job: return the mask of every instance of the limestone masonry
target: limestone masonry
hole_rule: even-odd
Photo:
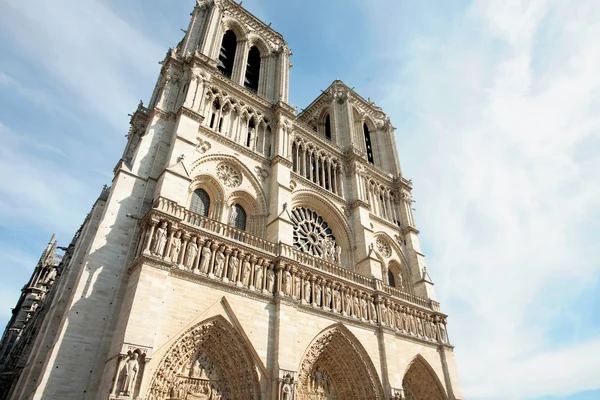
[[[198,0],[183,40],[166,54],[153,95],[147,105],[140,103],[133,115],[126,148],[116,165],[111,187],[106,186],[61,259],[53,237],[26,286],[0,343],[0,399],[189,399],[296,399],[400,399],[421,400],[462,399],[453,350],[420,245],[411,207],[412,182],[402,175],[392,125],[384,111],[337,80],[299,114],[287,103],[291,52],[282,36],[231,0]]]

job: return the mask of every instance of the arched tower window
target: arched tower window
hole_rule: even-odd
[[[256,46],[252,46],[249,51],[248,56],[244,85],[247,88],[254,91],[258,91],[261,57],[260,52]]]
[[[365,145],[367,154],[368,162],[372,164],[374,164],[373,152],[370,134],[369,130],[365,122],[363,125],[363,129],[365,140]]]
[[[389,286],[396,287],[394,274],[389,268],[388,270],[388,284]]]
[[[330,117],[328,114],[325,120],[325,137],[330,140],[331,140],[332,135],[331,130],[331,124]]]
[[[236,203],[235,203],[230,207],[229,216],[229,224],[240,230],[245,231],[246,227],[246,217],[247,219],[246,213],[242,206]]]
[[[202,189],[196,189],[192,194],[190,204],[190,211],[194,212],[203,216],[208,216],[209,209],[210,205],[210,199],[206,191]]]
[[[234,32],[230,30],[225,32],[221,45],[220,52],[218,60],[218,70],[224,75],[230,78],[232,74],[236,50],[237,44],[237,40],[236,36]]]

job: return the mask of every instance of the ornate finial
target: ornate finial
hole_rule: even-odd
[[[177,162],[182,162],[184,160],[185,156],[183,153],[179,156],[178,155]]]
[[[283,202],[282,211],[283,211],[287,209],[287,202],[285,202],[284,204]]]

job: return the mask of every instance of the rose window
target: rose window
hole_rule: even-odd
[[[294,248],[302,252],[334,262],[339,262],[340,250],[337,244],[334,236],[326,221],[317,213],[307,208],[295,208],[291,214],[291,218],[294,225],[293,232]]]

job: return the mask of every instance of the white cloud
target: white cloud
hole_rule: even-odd
[[[431,252],[428,259],[443,307],[450,315],[450,333],[457,347],[457,361],[467,398],[512,398],[571,393],[600,387],[600,381],[588,371],[599,371],[598,340],[580,343],[574,342],[557,351],[550,337],[555,307],[581,287],[577,279],[598,276],[597,246],[590,234],[594,228],[597,242],[600,207],[600,171],[599,144],[600,52],[598,47],[600,6],[597,2],[565,2],[476,1],[445,36],[414,37],[408,55],[408,64],[391,86],[382,107],[390,111],[410,105],[399,93],[414,101],[407,113],[413,117],[402,122],[402,115],[390,113],[399,128],[400,155],[405,172],[415,181],[417,223]],[[563,293],[549,293],[546,287],[562,281]],[[539,36],[550,30],[558,36],[544,42]],[[539,56],[547,62],[533,66]],[[584,151],[592,145],[596,152]]]

